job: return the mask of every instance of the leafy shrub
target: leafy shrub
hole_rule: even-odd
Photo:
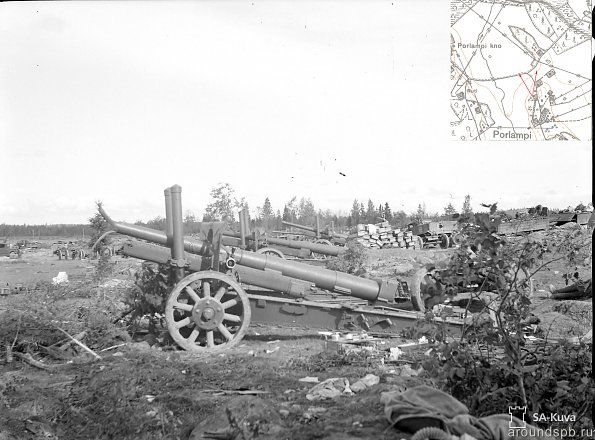
[[[149,331],[153,333],[157,331],[157,324],[165,312],[165,306],[171,287],[171,283],[174,279],[172,269],[167,265],[161,265],[154,263],[144,262],[141,269],[135,275],[135,287],[128,290],[127,294],[123,301],[130,307],[131,312],[128,316],[129,324],[137,324],[140,318],[144,317],[148,317],[149,321]]]
[[[472,414],[480,417],[506,411],[509,406],[524,405],[522,393],[518,385],[518,376],[522,375],[527,401],[528,413],[551,414],[574,414],[577,420],[569,424],[574,429],[588,428],[593,427],[585,416],[594,402],[595,387],[591,378],[592,372],[591,345],[542,345],[522,350],[522,370],[518,371],[517,366],[507,359],[503,352],[486,346],[454,342],[441,345],[435,349],[433,355],[423,360],[424,374],[433,381],[435,385],[443,389],[468,406]],[[551,421],[546,427],[556,427]]]
[[[363,275],[366,271],[365,267],[368,261],[368,256],[365,248],[360,243],[353,241],[347,242],[347,250],[334,259],[328,261],[326,266],[328,269],[342,272],[357,275]]]
[[[577,267],[589,261],[591,250],[591,236],[582,228],[555,228],[551,231],[520,237],[507,238],[496,234],[497,224],[486,214],[476,215],[475,222],[464,227],[464,241],[445,267],[441,268],[433,273],[439,284],[441,299],[453,296],[459,292],[471,292],[471,298],[480,301],[484,292],[496,293],[496,300],[490,304],[484,303],[484,311],[491,311],[496,323],[464,329],[459,341],[444,342],[439,324],[432,326],[428,319],[422,320],[413,332],[429,334],[432,341],[437,341],[432,354],[422,362],[427,375],[435,384],[466,404],[474,415],[480,416],[504,412],[512,405],[526,406],[530,413],[576,414],[573,429],[590,428],[590,421],[583,416],[594,401],[595,389],[592,379],[591,344],[571,345],[527,344],[524,337],[524,328],[530,314],[531,296],[530,278],[556,261],[564,261],[568,267]]]

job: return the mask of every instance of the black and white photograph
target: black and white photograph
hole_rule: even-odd
[[[541,440],[594,438],[592,336],[592,238],[595,225],[592,189],[592,0],[204,0],[194,1],[0,1],[0,161],[4,184],[0,193],[0,440],[158,439],[179,440],[358,440]]]

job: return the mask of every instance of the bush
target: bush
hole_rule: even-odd
[[[557,427],[553,421],[541,427],[563,428],[569,426],[576,430],[583,428],[592,428],[589,418],[585,417],[594,402],[595,388],[592,379],[592,345],[580,344],[542,345],[522,350],[523,365],[520,372],[512,362],[507,361],[502,351],[491,350],[486,346],[455,342],[441,345],[431,355],[423,361],[424,375],[431,379],[435,384],[469,407],[471,413],[478,417],[505,412],[509,406],[524,406],[523,395],[519,387],[519,374],[523,379],[528,413],[551,414],[556,413],[576,416],[576,420]]]
[[[527,406],[528,413],[576,415],[576,420],[566,424],[574,429],[591,428],[591,421],[584,416],[594,401],[595,389],[592,379],[592,345],[576,345],[528,344],[524,336],[525,324],[530,314],[531,295],[530,278],[556,261],[564,261],[567,267],[579,266],[588,261],[591,251],[591,236],[581,228],[556,228],[550,231],[517,238],[502,237],[496,233],[497,225],[486,214],[476,216],[475,223],[465,227],[465,238],[459,250],[453,255],[446,269],[438,271],[435,275],[441,288],[440,294],[447,297],[460,291],[470,292],[473,299],[480,301],[482,293],[491,292],[498,298],[490,304],[484,303],[484,311],[489,310],[495,318],[496,328],[490,323],[481,327],[463,328],[460,341],[444,342],[443,338],[435,337],[436,344],[431,354],[423,363],[427,375],[435,384],[466,404],[475,416],[506,412],[509,406]],[[420,323],[419,331],[427,332],[430,324],[427,320]],[[441,334],[437,324],[435,335]]]
[[[131,312],[128,316],[128,323],[131,325],[137,325],[141,317],[148,317],[149,321],[149,332],[156,333],[158,324],[165,312],[165,305],[169,294],[171,290],[171,283],[174,279],[173,272],[171,268],[167,265],[160,265],[155,263],[145,262],[142,266],[141,270],[135,274],[135,287],[128,291],[124,301],[130,308]]]
[[[336,259],[330,260],[326,264],[327,269],[338,271],[359,276],[364,274],[366,271],[365,267],[368,261],[368,256],[365,248],[361,244],[354,241],[347,242],[347,250],[339,255]]]

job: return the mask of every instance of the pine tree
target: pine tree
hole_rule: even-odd
[[[415,214],[415,218],[418,222],[419,223],[423,223],[424,220],[427,216],[425,201],[423,204],[419,204],[417,210]]]
[[[470,195],[466,195],[464,201],[464,203],[462,209],[461,214],[465,216],[473,214],[473,211],[471,206],[470,201],[471,200]]]
[[[283,215],[283,221],[292,222],[298,221],[297,220],[297,205],[296,203],[297,197],[295,196],[287,202],[288,203],[284,206]]]
[[[262,207],[259,211],[261,219],[262,219],[262,226],[263,226],[268,230],[271,222],[274,216],[274,212],[271,205],[270,201],[268,197],[266,197]]]
[[[384,206],[384,215],[385,219],[389,222],[392,222],[393,218],[392,212],[390,207],[389,206],[388,202],[386,202]]]
[[[298,210],[298,219],[301,224],[310,226],[316,224],[316,210],[312,201],[308,198],[301,198],[299,203]]]
[[[368,223],[372,224],[375,223],[377,214],[374,204],[370,198],[368,201],[368,205],[366,213],[366,218]]]
[[[355,199],[353,203],[349,219],[350,219],[351,223],[350,227],[351,226],[356,225],[360,223],[360,214],[359,203],[357,199]]]
[[[450,216],[451,215],[456,214],[456,210],[450,201],[447,206],[444,209],[444,213],[446,216]]]

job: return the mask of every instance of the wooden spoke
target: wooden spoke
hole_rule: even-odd
[[[193,306],[192,305],[178,302],[173,305],[175,307],[173,308],[179,309],[190,312],[193,310]]]
[[[221,305],[223,308],[225,310],[238,304],[239,303],[237,299],[233,298],[235,299],[232,299],[223,303],[221,303]]]
[[[223,297],[227,290],[225,286],[221,286],[217,291],[214,297],[216,300],[220,301],[222,297]]]
[[[207,347],[211,348],[215,346],[214,339],[214,335],[212,330],[207,332]]]
[[[195,328],[194,328],[191,333],[187,339],[188,342],[193,343],[195,342],[199,335],[199,330]]]
[[[205,280],[202,284],[202,288],[203,296],[204,297],[206,298],[211,296],[211,287],[210,282],[206,281]]]
[[[238,323],[241,322],[241,317],[237,315],[225,313],[223,317],[223,320],[225,320]]]
[[[186,286],[185,290],[195,303],[199,301],[200,299],[200,298],[196,292],[188,285],[189,286]]]
[[[191,319],[188,317],[187,317],[183,319],[174,323],[174,327],[178,328],[179,329],[183,327],[187,326],[192,323]]]
[[[229,341],[234,338],[233,337],[233,336],[229,331],[225,325],[221,323],[220,325],[219,323],[218,329],[223,336]]]

